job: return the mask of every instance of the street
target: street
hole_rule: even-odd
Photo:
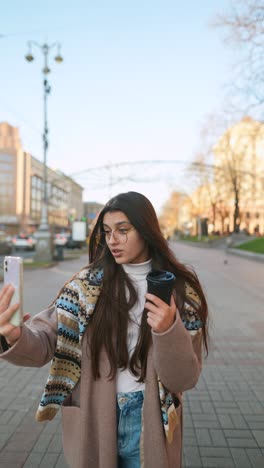
[[[181,243],[171,243],[172,247],[180,261],[194,267],[205,290],[210,309],[209,342],[209,357],[204,360],[204,368],[198,384],[195,389],[186,392],[184,411],[184,468],[218,467],[223,468],[264,468],[264,323],[263,319],[264,307],[264,267],[262,263],[230,255],[226,257],[225,251],[206,248],[194,247]],[[0,468],[38,467],[45,468],[66,468],[62,451],[61,440],[60,417],[46,424],[34,422],[34,416],[42,389],[46,381],[49,366],[39,369],[18,368],[0,361]],[[61,286],[77,271],[88,263],[88,255],[82,255],[80,259],[67,260],[50,269],[26,271],[24,275],[25,285],[25,311],[34,314],[51,303]]]

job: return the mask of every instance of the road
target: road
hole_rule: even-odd
[[[179,243],[172,243],[172,247],[179,259],[185,263],[194,267],[206,292],[210,310],[210,348],[209,357],[204,360],[203,372],[196,388],[185,393],[184,442],[184,468],[218,467],[223,468],[264,468],[264,330],[263,313],[264,291],[263,287],[264,271],[263,264],[230,255],[224,264],[225,252],[216,250],[192,247]],[[46,424],[34,423],[34,415],[41,390],[46,380],[48,368],[36,369],[19,368],[0,362],[0,468],[37,467],[66,468],[61,447],[60,418]],[[25,310],[33,314],[45,307],[50,303],[63,283],[76,271],[88,262],[88,257],[84,255],[78,260],[61,262],[55,267],[47,270],[25,271]]]

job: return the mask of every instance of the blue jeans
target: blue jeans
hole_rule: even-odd
[[[141,423],[141,414],[144,397],[144,391],[136,391],[138,392],[122,393],[117,393],[117,432],[118,454],[118,468],[140,468],[140,445]]]

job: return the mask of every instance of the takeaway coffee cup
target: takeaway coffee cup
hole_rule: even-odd
[[[153,270],[148,273],[147,278],[147,292],[153,294],[161,299],[169,305],[173,288],[175,284],[175,278],[174,274],[166,271],[160,270]]]

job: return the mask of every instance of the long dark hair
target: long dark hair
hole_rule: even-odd
[[[131,372],[141,381],[145,381],[148,350],[151,343],[151,331],[147,321],[147,315],[144,310],[137,344],[130,361],[127,349],[127,330],[129,319],[129,311],[136,302],[137,298],[136,292],[132,283],[122,267],[116,263],[108,247],[102,234],[104,217],[107,212],[121,211],[126,215],[132,225],[147,243],[149,251],[149,255],[152,260],[152,268],[166,270],[174,273],[177,279],[175,288],[176,292],[176,300],[178,309],[182,314],[184,302],[188,301],[185,289],[185,283],[189,284],[198,295],[200,304],[192,303],[203,323],[202,333],[205,347],[208,353],[207,338],[207,322],[208,310],[206,300],[202,288],[195,272],[178,261],[170,248],[161,231],[155,211],[149,200],[142,194],[131,191],[126,193],[122,193],[112,198],[104,207],[99,214],[95,225],[90,236],[89,245],[89,258],[92,266],[96,268],[103,268],[104,272],[102,291],[96,305],[91,324],[91,334],[90,345],[93,375],[95,379],[100,377],[99,360],[102,349],[106,351],[110,364],[110,378],[114,378],[118,368],[124,369],[129,366]],[[128,288],[129,294],[125,293]]]

